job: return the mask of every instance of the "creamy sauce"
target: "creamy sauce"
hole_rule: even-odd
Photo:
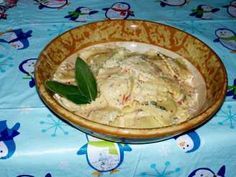
[[[205,102],[206,94],[206,88],[204,80],[199,72],[190,62],[178,55],[165,49],[159,47],[141,43],[132,42],[114,42],[95,45],[84,49],[66,59],[59,67],[55,74],[53,79],[63,83],[71,84],[75,84],[75,78],[74,71],[75,61],[78,55],[86,61],[89,65],[96,78],[98,89],[98,96],[95,101],[84,105],[77,105],[57,94],[54,95],[55,98],[62,106],[78,115],[82,116],[90,120],[104,124],[121,127],[140,128],[162,127],[182,122],[192,117],[200,111]]]

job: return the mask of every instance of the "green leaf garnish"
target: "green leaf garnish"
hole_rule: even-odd
[[[90,101],[95,100],[95,99],[97,96],[97,86],[95,78],[93,75],[93,74],[89,67],[85,61],[78,57],[76,61],[75,74],[77,84],[80,90]]]
[[[84,104],[89,103],[89,100],[79,91],[77,86],[69,85],[65,84],[55,81],[50,81],[50,80],[45,82],[46,86],[49,90],[58,94],[64,97],[77,104]]]
[[[89,67],[82,59],[78,57],[76,61],[75,73],[77,86],[73,85],[64,84],[56,81],[50,80],[46,81],[45,84],[46,88],[53,92],[58,94],[77,104],[84,104],[91,103],[91,101],[96,99],[97,95],[97,87],[95,77],[94,77],[92,72]]]

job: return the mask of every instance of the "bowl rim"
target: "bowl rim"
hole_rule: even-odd
[[[91,132],[95,132],[95,133],[113,137],[143,140],[146,139],[161,138],[172,137],[183,133],[198,127],[206,122],[214,116],[214,115],[223,104],[227,89],[228,80],[225,67],[222,61],[215,51],[207,44],[200,39],[195,36],[176,27],[165,24],[159,22],[146,20],[136,19],[127,19],[123,20],[117,19],[112,20],[102,20],[84,24],[73,28],[68,30],[57,36],[53,39],[44,47],[40,53],[37,61],[35,67],[35,78],[36,88],[37,92],[42,100],[48,108],[62,119],[67,122],[80,129],[86,129]],[[71,31],[80,29],[80,28],[99,23],[106,23],[110,21],[125,22],[125,21],[136,22],[146,22],[155,25],[159,25],[174,29],[175,30],[180,31],[192,37],[196,40],[200,42],[209,50],[213,53],[218,61],[223,72],[224,81],[224,85],[222,87],[221,92],[216,102],[211,105],[204,111],[188,120],[181,123],[163,127],[145,128],[137,128],[117,127],[99,123],[74,114],[62,106],[53,99],[47,99],[51,97],[48,91],[47,92],[43,83],[41,86],[38,83],[39,77],[38,68],[41,62],[42,62],[41,58],[45,50],[55,41],[65,34]]]

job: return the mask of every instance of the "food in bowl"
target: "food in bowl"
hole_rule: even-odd
[[[55,38],[44,48],[40,55],[35,68],[35,76],[36,84],[39,95],[47,106],[62,119],[84,132],[96,137],[108,140],[119,142],[142,143],[160,141],[183,133],[191,130],[201,125],[206,122],[218,111],[224,100],[227,87],[227,77],[224,65],[214,51],[203,42],[190,34],[170,26],[154,22],[133,19],[131,20],[108,20],[82,25],[68,31]],[[148,52],[151,48],[147,49],[145,45],[139,45],[140,43],[156,47],[154,49],[155,53],[160,53],[170,58],[184,58],[194,66],[192,72],[197,69],[196,73],[201,73],[199,79],[197,74],[193,74],[194,78],[193,84],[197,86],[199,93],[198,97],[201,108],[185,121],[167,126],[141,128],[129,127],[123,127],[101,123],[102,121],[97,122],[86,117],[69,110],[64,107],[54,98],[55,94],[49,91],[45,86],[45,82],[53,79],[56,72],[63,62],[70,58],[76,59],[81,51],[99,44],[110,44],[115,42],[127,43],[127,45],[118,47],[124,47],[132,52],[143,53]],[[88,61],[84,54],[81,61]],[[92,100],[96,97],[94,93]],[[203,79],[204,84],[200,84]],[[95,99],[99,97],[99,92]],[[135,46],[137,43],[137,49]]]
[[[52,80],[68,85],[71,85],[80,87],[80,83],[76,83],[75,68],[76,60],[77,56],[83,59],[89,66],[96,80],[98,95],[97,93],[96,99],[86,104],[77,104],[57,93],[53,95],[56,101],[62,106],[75,114],[83,117],[92,121],[111,126],[129,128],[152,128],[169,126],[174,124],[178,124],[187,120],[194,116],[201,110],[204,105],[206,97],[206,87],[204,79],[200,73],[189,61],[178,55],[156,46],[135,42],[109,42],[90,46],[80,50],[76,53],[63,61],[54,74]]]

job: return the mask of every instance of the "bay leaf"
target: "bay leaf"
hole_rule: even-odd
[[[97,95],[97,87],[96,80],[90,68],[84,60],[79,57],[78,57],[76,61],[75,68],[75,77],[77,84],[77,85],[79,89],[83,94],[86,97],[91,101],[96,99]]]
[[[79,104],[86,104],[91,102],[91,100],[80,91],[77,86],[65,84],[56,81],[50,80],[49,80],[45,82],[46,89],[47,88],[51,91],[60,95],[66,98],[74,103]]]

